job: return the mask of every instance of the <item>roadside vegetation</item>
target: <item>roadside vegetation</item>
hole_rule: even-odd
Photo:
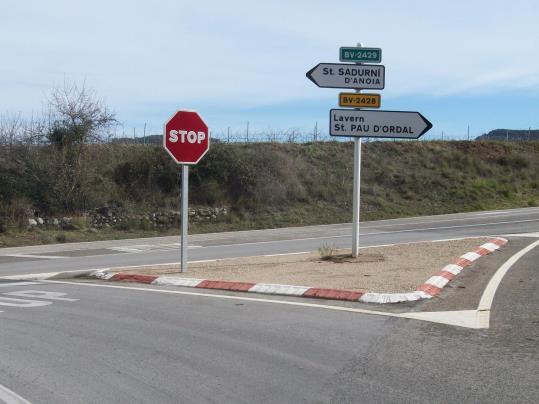
[[[67,180],[58,174],[57,151],[53,146],[16,146],[0,154],[0,240],[4,245],[176,234],[175,225],[154,226],[135,220],[99,230],[90,228],[86,212],[105,205],[134,214],[178,209],[178,168],[160,146],[92,144],[86,146],[79,163],[82,167],[72,192],[61,181]],[[352,144],[339,142],[303,144],[214,144],[206,157],[198,166],[191,169],[190,206],[227,206],[229,214],[214,220],[190,223],[191,232],[206,232],[345,222],[351,220],[352,164]],[[369,220],[492,209],[534,206],[539,202],[539,143],[457,142],[373,142],[364,145],[362,176],[362,220]],[[44,216],[73,216],[72,225],[65,229],[29,228],[27,219],[35,213]]]
[[[0,246],[177,234],[177,221],[149,222],[145,216],[161,212],[177,211],[179,203],[179,169],[159,145],[126,144],[108,142],[106,132],[115,122],[114,115],[85,88],[65,87],[53,92],[48,120],[29,124],[12,117],[0,122]],[[190,233],[347,222],[351,220],[353,161],[353,144],[348,142],[269,143],[214,143],[202,163],[190,169],[190,207],[225,207],[228,214],[190,222]],[[366,142],[363,149],[361,220],[369,220],[481,210],[534,206],[539,203],[539,142],[455,141]],[[98,228],[92,226],[89,213],[104,207],[120,212],[127,219]],[[67,225],[33,226],[28,220],[37,217],[71,218]]]

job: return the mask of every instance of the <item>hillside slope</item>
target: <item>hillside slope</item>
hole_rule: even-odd
[[[226,206],[230,213],[225,217],[191,225],[192,231],[208,231],[345,222],[351,220],[353,161],[353,144],[344,142],[322,142],[301,144],[258,143],[254,144],[215,144],[199,165],[190,169],[190,206]],[[502,143],[498,142],[434,142],[373,142],[364,144],[362,172],[362,220],[366,220],[489,209],[534,206],[539,202],[539,142]],[[4,232],[16,223],[21,231],[28,225],[28,216],[36,212],[43,216],[77,216],[106,205],[130,213],[178,210],[178,168],[160,146],[138,145],[88,145],[74,179],[66,175],[54,149],[46,147],[5,150],[0,154],[0,215]],[[133,230],[123,225],[122,230]]]
[[[530,128],[526,130],[502,129],[496,129],[482,135],[476,138],[476,140],[487,140],[510,141],[535,141],[539,140],[539,130]]]

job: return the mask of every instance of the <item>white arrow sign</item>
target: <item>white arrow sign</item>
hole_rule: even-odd
[[[335,136],[358,137],[399,138],[417,139],[431,129],[432,125],[427,119],[418,112],[402,111],[382,111],[364,110],[332,109],[330,112],[330,135]]]
[[[365,64],[361,65],[354,64],[324,63],[320,63],[308,72],[305,75],[318,86],[326,88],[346,88],[369,89],[383,89],[385,86],[385,66],[381,65],[369,65]]]

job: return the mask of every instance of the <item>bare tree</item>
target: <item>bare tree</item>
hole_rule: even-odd
[[[103,100],[97,97],[95,91],[87,88],[84,83],[80,87],[74,83],[64,82],[63,86],[57,86],[53,88],[48,99],[49,115],[49,120],[52,124],[47,135],[49,142],[61,148],[68,147],[79,144],[97,143],[109,140],[112,127],[117,123],[114,113],[109,110]]]
[[[89,152],[90,145],[104,142],[110,139],[112,128],[117,122],[113,113],[108,109],[103,100],[97,97],[95,91],[87,88],[84,83],[81,87],[74,83],[64,82],[63,86],[54,87],[48,99],[48,115],[49,127],[46,133],[46,139],[56,151],[51,150],[51,156],[55,174],[54,192],[61,202],[62,208],[67,211],[80,209],[85,206],[91,182],[94,174],[90,169],[88,158],[84,158]]]
[[[10,150],[16,142],[22,138],[24,127],[24,122],[22,118],[20,113],[18,114],[11,115],[9,114],[4,114],[0,116],[0,145],[7,146]]]

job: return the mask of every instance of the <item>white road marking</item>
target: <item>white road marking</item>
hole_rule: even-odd
[[[489,328],[490,322],[490,312],[496,291],[500,284],[506,274],[516,262],[526,254],[539,245],[539,240],[519,251],[507,260],[495,273],[485,288],[478,306],[476,310],[451,311],[437,312],[426,312],[406,313],[402,314],[402,317],[432,322],[477,329]]]
[[[1,279],[18,280],[26,280],[39,281],[47,279],[53,276],[55,276],[59,274],[59,272],[51,272],[47,273],[40,273],[28,274],[12,275],[2,276]],[[74,270],[72,271],[65,271],[61,273],[65,273],[64,274],[76,272],[80,272],[80,270]]]
[[[21,258],[29,258],[48,259],[56,259],[67,258],[69,257],[63,256],[56,256],[44,255],[24,254],[7,254],[2,256]]]
[[[404,223],[393,223],[396,221],[402,221],[403,218],[381,220],[374,222],[365,222],[361,224],[363,229],[379,228],[397,226],[424,225],[424,224],[463,221],[469,220],[473,216],[484,214],[497,214],[501,211],[493,211],[491,212],[470,212],[459,218],[443,219],[424,221],[407,222],[405,217]],[[363,236],[419,231],[428,231],[430,230],[489,226],[499,224],[507,224],[539,221],[539,219],[532,219],[528,220],[497,222],[479,224],[475,224],[456,226],[434,227],[419,229],[395,230],[396,231],[365,233],[359,235]],[[521,209],[514,209],[503,211],[504,216],[509,216],[523,214],[537,211],[537,208],[525,208]],[[0,254],[0,256],[17,256],[49,259],[64,258],[73,258],[65,256],[44,256],[29,254]],[[127,253],[135,253],[142,252],[135,247],[147,245],[148,244],[136,244],[134,245],[111,247],[103,247],[109,249],[125,249]],[[349,235],[336,235],[334,236],[316,237],[282,240],[287,242],[294,241],[352,237]],[[278,232],[289,229],[297,229],[297,227],[288,227],[277,229],[265,229],[234,232],[236,234],[240,234],[250,232]],[[208,233],[204,235],[205,237],[220,236],[206,241],[216,241],[221,240],[229,236],[232,232],[224,233]],[[334,227],[337,231],[341,227],[350,227],[350,223],[335,224],[312,226],[306,226],[306,228]],[[216,247],[221,247],[241,245],[258,244],[256,243],[242,243],[237,244],[228,244],[204,246],[190,246],[191,248]],[[68,243],[69,249],[64,251],[79,251],[71,247],[78,246],[87,246],[91,243],[102,243],[100,242],[81,242],[79,243]],[[155,240],[162,239],[169,239],[170,235],[163,237],[156,237]],[[131,242],[135,240],[148,241],[148,238],[131,239]],[[423,218],[436,218],[437,214],[430,216],[423,216]],[[171,243],[163,245],[175,245],[180,243]],[[259,242],[260,243],[269,243],[273,241]],[[52,252],[59,249],[53,247]],[[415,218],[409,218],[410,221]]]
[[[478,306],[477,310],[482,311],[490,311],[494,298],[494,296],[502,280],[505,275],[517,261],[530,251],[539,245],[539,240],[538,240],[524,248],[515,254],[511,257],[498,269],[489,282],[486,287],[484,291]]]
[[[539,232],[535,232],[537,233],[523,233],[509,234],[503,236],[505,237],[524,237],[539,238]]]
[[[263,255],[263,257],[273,257],[280,256],[295,255],[308,254],[312,252],[310,251],[306,251],[308,252],[293,252],[289,253],[271,254]]]
[[[172,250],[180,247],[182,243],[170,243],[168,244],[159,244],[131,245],[128,247],[108,247],[109,250],[117,251],[127,253],[131,253],[154,252]],[[195,245],[189,245],[188,248],[189,249],[201,248],[203,246]]]
[[[0,384],[0,401],[5,403],[6,404],[31,404],[30,402],[6,387]]]
[[[469,310],[434,312],[422,312],[392,313],[370,310],[338,306],[327,305],[272,299],[267,299],[229,295],[225,295],[195,292],[164,290],[159,289],[88,283],[76,283],[76,285],[95,287],[103,287],[162,293],[185,295],[257,302],[288,305],[357,313],[390,317],[405,318],[451,325],[456,326],[476,329],[489,328],[490,310],[496,291],[504,276],[515,263],[523,256],[534,248],[539,245],[539,240],[516,253],[499,268],[489,282],[483,293],[479,304],[476,310]],[[55,281],[44,281],[48,283],[73,284],[73,282]]]
[[[142,252],[142,250],[136,248],[124,247],[110,247],[107,249],[117,251],[130,253],[137,252]]]
[[[53,303],[49,301],[42,301],[22,299],[4,297],[0,296],[0,306],[21,307],[25,308],[34,307],[39,307],[49,305]]]
[[[461,311],[426,312],[408,313],[403,314],[402,317],[419,320],[432,322],[468,328],[478,329],[489,327],[483,327],[481,323],[478,319],[479,314],[477,310],[463,310]]]
[[[55,301],[65,301],[74,302],[80,299],[76,299],[66,298],[67,293],[43,291],[31,290],[24,290],[22,291],[16,291],[3,293],[0,297],[0,306],[16,307],[21,308],[25,308],[40,307],[50,305]],[[43,285],[43,283],[19,282],[10,285],[13,286],[23,284],[39,284]],[[2,402],[2,398],[0,394],[0,403]],[[46,299],[44,300],[33,300],[35,299]],[[16,296],[14,297],[6,297],[4,296]],[[4,311],[0,311],[1,314]]]
[[[475,227],[482,227],[503,224],[510,224],[532,222],[539,222],[539,219],[531,219],[527,220],[515,221],[493,222],[487,223],[452,226],[445,226],[424,228],[420,228],[400,230],[365,233],[360,233],[360,237],[376,235],[415,232],[429,231],[434,230],[442,230]],[[350,238],[352,235],[336,235],[334,236],[313,237],[303,238],[289,239],[266,241],[230,244],[213,245],[203,246],[201,248],[226,247],[243,246],[250,245],[274,243],[288,243],[298,241],[319,240],[341,238]],[[480,235],[478,237],[485,237]]]
[[[33,298],[51,300],[65,301],[74,302],[80,299],[76,299],[61,297],[67,295],[67,293],[53,292],[44,291],[28,290],[24,291],[18,291],[3,293],[3,295],[13,296],[27,298]]]
[[[326,305],[313,303],[299,302],[285,300],[269,299],[205,293],[158,289],[91,283],[78,283],[59,281],[45,281],[48,283],[77,285],[77,286],[100,287],[141,291],[192,296],[206,297],[231,300],[248,301],[254,302],[286,305],[354,313],[407,319],[425,321],[475,329],[482,328],[489,328],[481,320],[482,313],[474,310],[438,312],[433,313],[425,312],[417,312],[395,313],[364,309],[340,306]]]
[[[403,317],[403,314],[382,312],[378,311],[339,306],[324,305],[311,303],[298,302],[282,300],[278,300],[230,295],[211,294],[209,293],[193,292],[148,288],[125,286],[91,283],[83,283],[60,281],[45,281],[45,283],[58,284],[63,284],[92,287],[98,287],[122,289],[171,294],[205,297],[233,300],[248,301],[296,306],[325,309],[339,311],[376,315],[391,317]]]
[[[11,287],[22,286],[33,285],[40,284],[37,282],[12,282],[8,283],[0,283],[0,287]]]
[[[492,211],[490,212],[482,212],[473,214],[473,216],[483,216],[498,215],[502,215],[507,213],[503,211]]]

